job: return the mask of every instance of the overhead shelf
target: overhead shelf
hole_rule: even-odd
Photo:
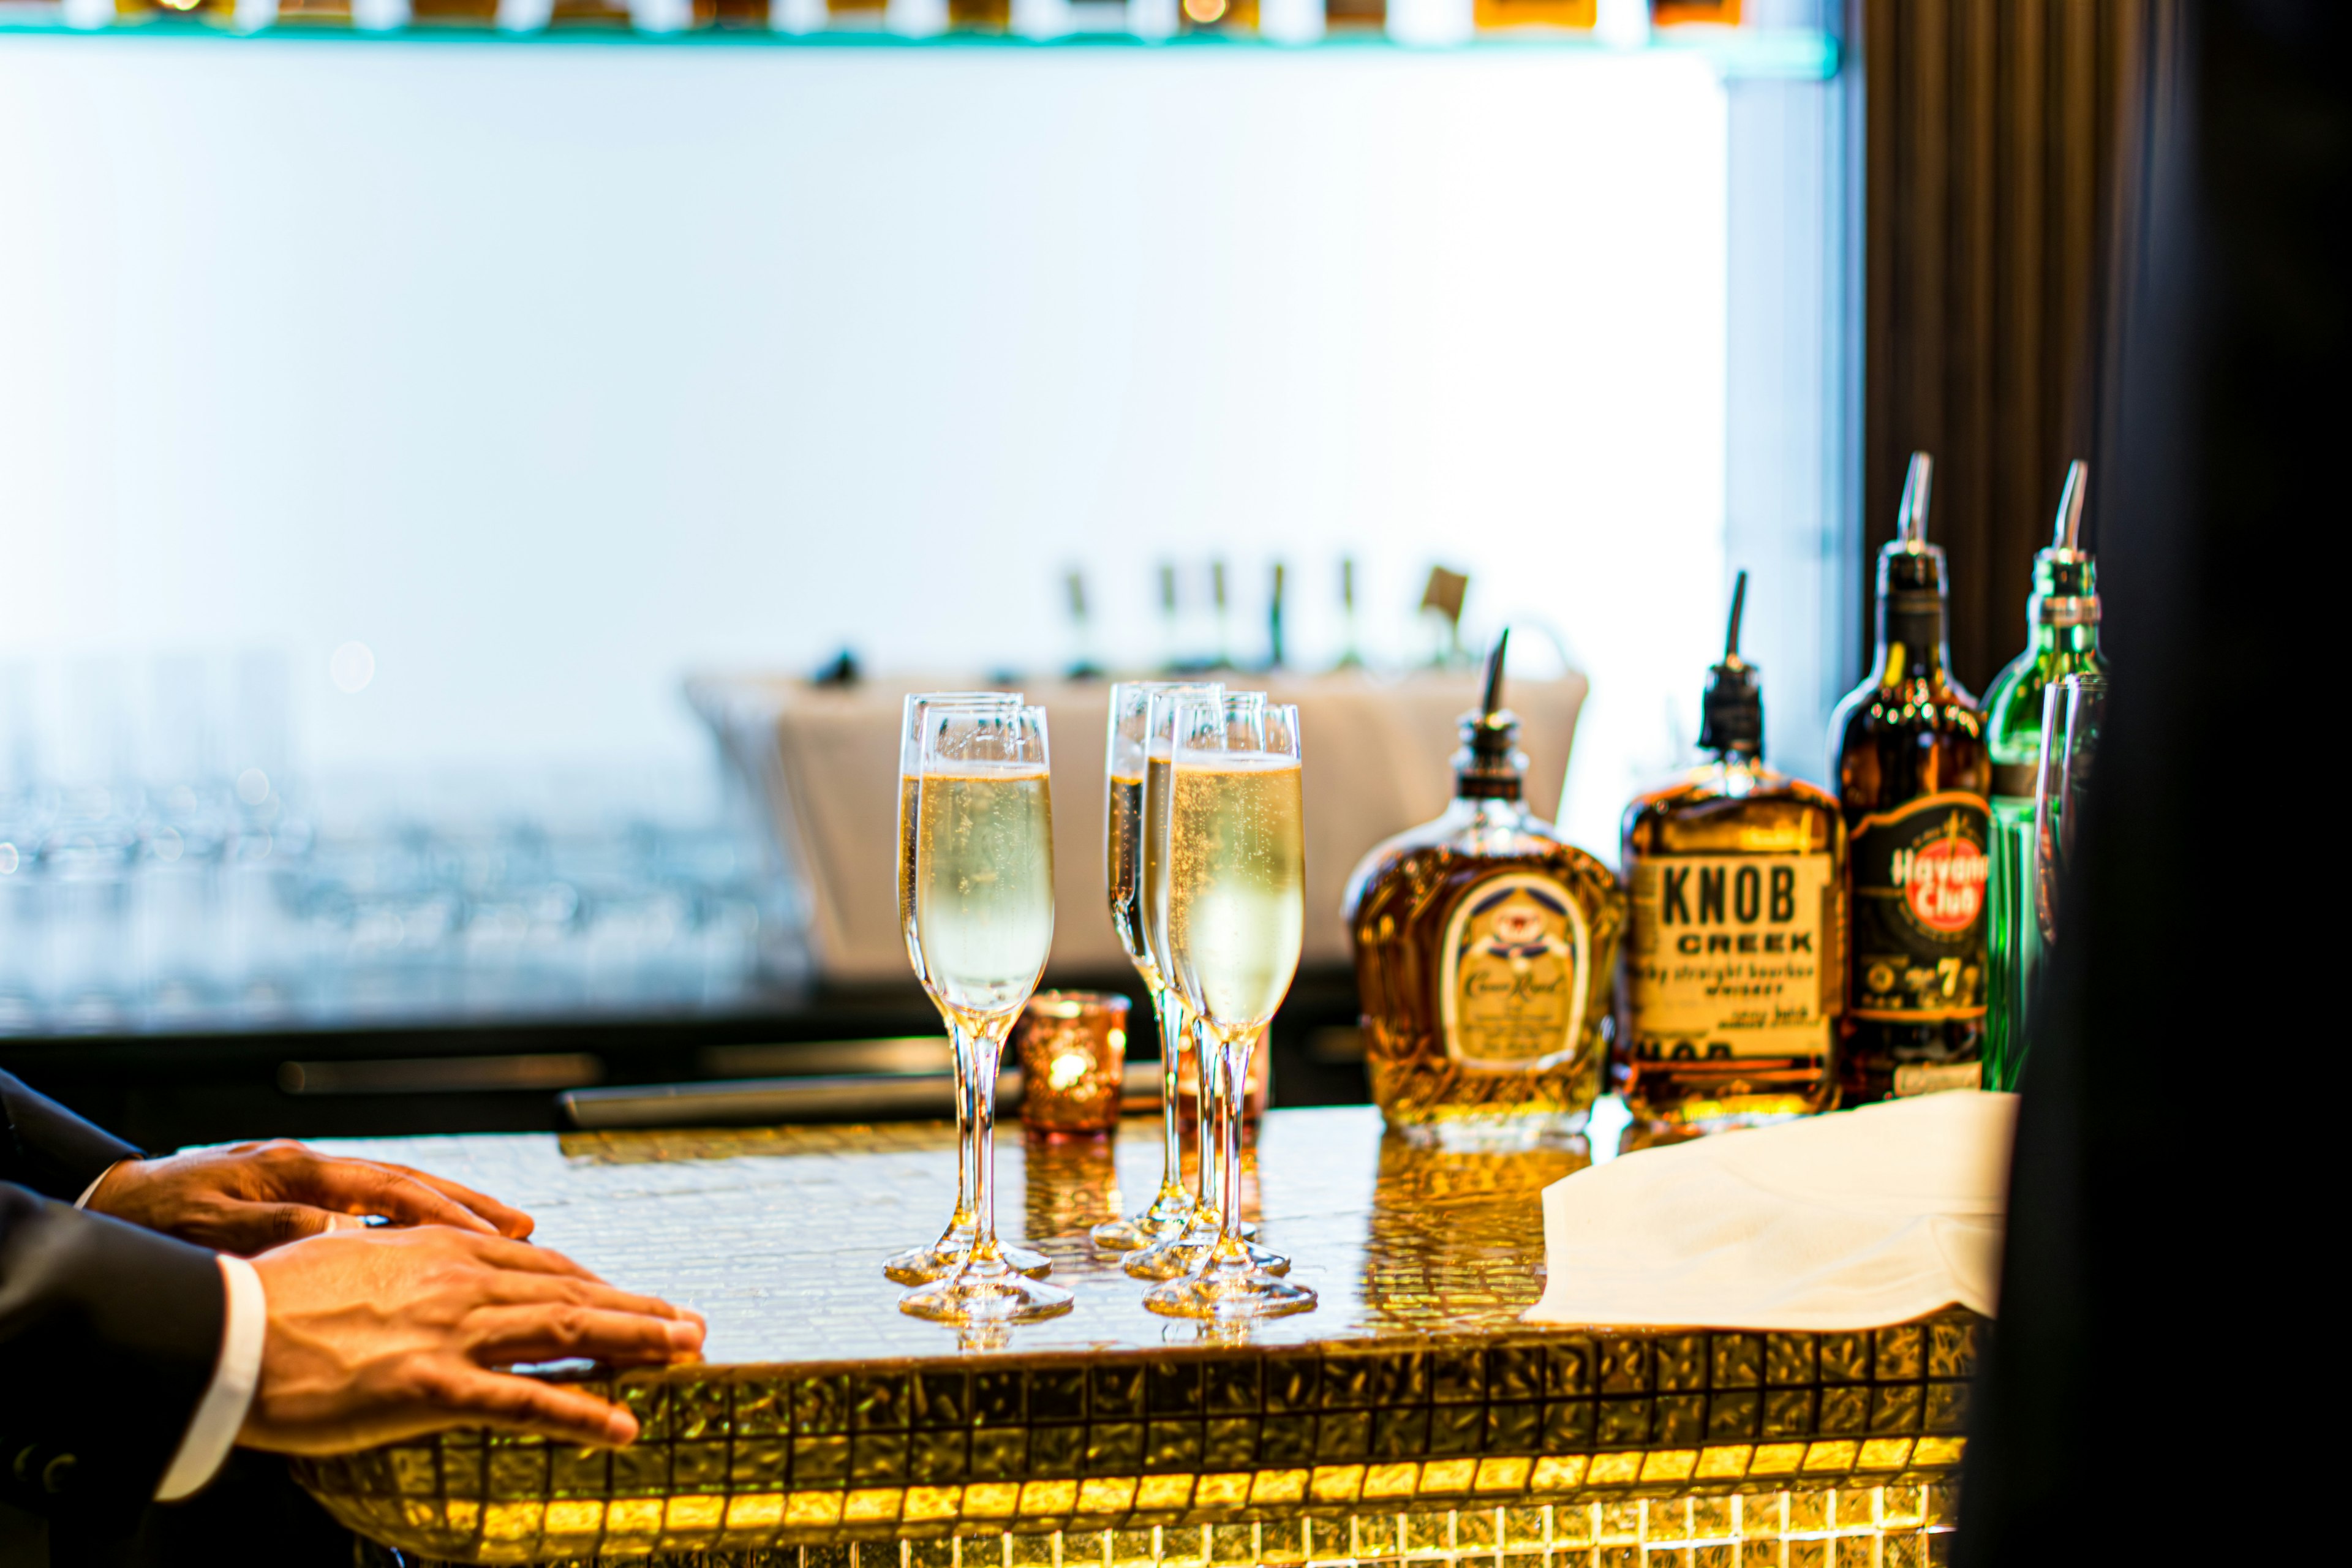
[[[0,0],[0,34],[224,42],[246,46],[289,42],[382,46],[397,44],[508,47],[561,46],[695,48],[989,50],[1150,49],[1207,53],[1235,50],[1285,53],[1377,50],[1430,54],[1549,51],[1611,58],[1675,57],[1702,58],[1726,79],[1826,80],[1837,75],[1842,52],[1836,37],[1820,28],[1691,26],[1654,29],[1640,40],[1608,39],[1589,29],[1523,27],[1481,31],[1462,38],[1402,39],[1372,26],[1333,26],[1319,37],[1289,43],[1255,33],[1203,30],[1151,39],[1124,29],[1079,27],[1046,37],[959,27],[920,34],[838,24],[821,30],[788,32],[753,26],[706,26],[659,31],[630,26],[621,15],[574,24],[559,15],[549,26],[520,27],[431,21],[380,29],[354,26],[347,16],[286,16],[267,27],[245,28],[195,16],[154,15],[96,26],[68,25],[67,5],[29,0]]]

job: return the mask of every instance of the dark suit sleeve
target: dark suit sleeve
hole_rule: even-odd
[[[0,1138],[0,1181],[15,1183],[40,1194],[72,1203],[100,1173],[120,1161],[141,1157],[141,1151],[36,1092],[8,1074],[0,1071],[0,1115],[5,1117],[5,1136]]]
[[[19,1506],[50,1513],[135,1510],[150,1502],[211,1380],[220,1353],[226,1309],[226,1286],[213,1252],[41,1197],[12,1184],[0,1184],[0,1492]]]

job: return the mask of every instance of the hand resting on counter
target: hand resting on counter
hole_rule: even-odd
[[[245,1256],[333,1229],[357,1227],[371,1215],[402,1226],[445,1226],[482,1235],[522,1238],[534,1228],[530,1216],[464,1186],[396,1163],[326,1156],[289,1139],[140,1160],[125,1160],[105,1171],[83,1206],[212,1249]]]
[[[583,1390],[494,1370],[505,1366],[579,1357],[624,1365],[692,1360],[703,1343],[703,1321],[689,1310],[612,1288],[560,1254],[476,1231],[430,1227],[324,1234],[267,1252],[254,1261],[268,1299],[268,1323],[257,1384],[237,1441],[247,1447],[289,1453],[335,1454],[454,1426],[479,1425],[582,1445],[619,1446],[635,1439],[637,1423],[624,1408]]]

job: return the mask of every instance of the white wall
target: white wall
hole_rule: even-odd
[[[1727,95],[1698,60],[1540,52],[749,49],[0,37],[0,529],[9,575],[0,653],[281,647],[292,661],[301,757],[316,770],[692,755],[699,746],[677,684],[701,664],[810,666],[845,641],[887,667],[1042,668],[1067,659],[1058,576],[1079,563],[1096,586],[1103,651],[1120,663],[1160,655],[1153,563],[1230,557],[1253,649],[1265,562],[1292,563],[1294,652],[1312,661],[1336,650],[1336,558],[1362,558],[1368,639],[1394,657],[1414,650],[1407,608],[1433,559],[1472,571],[1475,623],[1529,614],[1557,626],[1595,682],[1570,826],[1599,847],[1636,775],[1671,759],[1670,705],[1689,714],[1720,627],[1726,489]],[[331,650],[353,639],[373,650],[373,679],[348,695],[328,679]]]

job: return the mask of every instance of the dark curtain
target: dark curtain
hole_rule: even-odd
[[[2259,1555],[2270,1530],[2301,1536],[2332,1492],[2322,1468],[2339,1446],[2332,1275],[2343,1232],[2337,1173],[2293,1168],[2294,1146],[2332,1151],[2343,1026],[2328,770],[2299,760],[2326,743],[2333,597],[2346,508],[2337,471],[2351,375],[2352,6],[2336,0],[2151,0],[2137,98],[2129,111],[2115,283],[2120,320],[2105,376],[2116,431],[2105,557],[2115,696],[2024,1079],[1999,1320],[1977,1394],[1957,1549],[1965,1568],[2120,1556],[2161,1561]],[[2230,1506],[2276,1485],[2277,1525],[2232,1523]]]
[[[1859,0],[1864,134],[1864,538],[1871,555],[1891,536],[1908,452],[1924,447],[1937,458],[1930,533],[1950,551],[1953,660],[1961,681],[1979,693],[2026,641],[2024,610],[2032,552],[2047,542],[2066,462],[2076,456],[2095,460],[2085,530],[2095,547],[2110,479],[2097,461],[2107,425],[2095,362],[2111,307],[2102,273],[2115,224],[2116,172],[2124,99],[2144,44],[2142,0]]]

